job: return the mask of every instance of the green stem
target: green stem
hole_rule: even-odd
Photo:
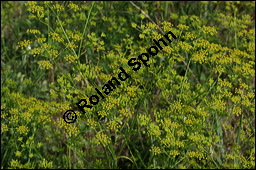
[[[69,44],[70,42],[70,41],[66,33],[66,31],[65,31],[61,22],[58,15],[57,14],[57,19],[65,36]],[[74,49],[75,48],[71,48],[72,51],[78,60],[78,57]],[[79,63],[79,60],[78,61]]]
[[[184,84],[184,83],[186,80],[185,81],[189,67],[191,59],[190,61],[189,59],[189,63],[188,61],[187,67],[184,78],[182,82],[180,95],[179,98],[179,103],[181,98],[182,97],[180,97],[183,92]]]
[[[234,36],[235,40],[235,45],[237,50],[237,35],[236,30],[237,26],[236,24],[234,30],[235,28],[235,38]],[[236,12],[235,8],[233,8],[234,12],[234,18],[236,22]],[[237,25],[237,22],[236,23]]]
[[[190,101],[188,104],[192,103],[193,101],[202,95],[207,92],[208,93],[204,96],[207,96],[211,91],[214,86],[217,82],[219,78],[221,75],[220,73],[217,78],[217,81],[216,79],[214,83],[213,81],[213,83],[209,90],[208,91],[204,91],[202,92]],[[197,103],[199,104],[203,99],[203,98]]]
[[[92,3],[92,5],[88,13],[88,15],[85,26],[83,30],[82,39],[80,42],[78,54],[78,57],[80,57],[82,44],[83,42],[83,40],[85,33],[88,23],[91,13],[91,11],[94,5],[95,1]]]

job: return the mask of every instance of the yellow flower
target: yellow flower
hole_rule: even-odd
[[[242,109],[240,107],[236,106],[234,106],[233,111],[233,113],[237,116],[238,116],[242,114]]]
[[[58,56],[58,51],[53,49],[51,49],[48,51],[51,57],[54,58]]]
[[[108,129],[115,130],[117,132],[120,127],[120,125],[117,121],[111,120],[113,121],[109,121],[106,125],[106,126]]]
[[[149,129],[148,132],[150,136],[156,136],[157,137],[161,135],[161,131],[158,125],[153,124],[155,123],[150,123]]]
[[[20,42],[18,42],[19,45],[18,46],[22,49],[26,47],[30,47],[30,44],[33,43],[29,40],[24,40]]]
[[[32,153],[30,153],[29,156],[31,158],[35,155]]]
[[[140,14],[141,19],[144,19],[145,17],[145,15],[144,14]]]
[[[105,147],[106,146],[110,143],[110,139],[106,134],[98,133],[93,140],[92,143],[100,145],[101,144]]]
[[[203,26],[202,29],[203,29],[203,33],[213,35],[217,33],[216,29],[213,27],[207,26]]]
[[[132,23],[132,27],[135,28],[136,28],[137,24],[136,23]]]
[[[96,127],[97,123],[94,119],[87,119],[87,124],[90,128],[94,129]]]
[[[195,157],[196,156],[196,152],[192,151],[191,151],[187,153],[188,157]]]
[[[145,36],[145,34],[140,34],[139,36],[142,40]]]
[[[164,21],[160,24],[163,26],[163,31],[166,32],[171,30],[173,25],[171,22]]]
[[[196,39],[196,35],[190,32],[186,32],[185,34],[185,38],[189,40],[192,40]]]
[[[188,30],[189,28],[190,27],[182,24],[181,24],[176,27],[180,28],[182,30]]]
[[[80,132],[80,130],[75,125],[66,123],[63,118],[59,118],[57,122],[56,123],[58,126],[62,128],[63,126],[65,129],[66,133],[69,137],[73,136],[77,136]],[[77,113],[76,113],[77,115],[79,114]]]
[[[105,33],[103,31],[101,34],[101,37],[106,37]]]
[[[72,55],[66,55],[64,58],[67,62],[72,63],[77,59],[76,56]]]
[[[178,136],[184,136],[185,134],[186,133],[182,130],[178,130],[177,133]]]
[[[82,37],[81,33],[74,33],[72,32],[70,36],[70,38],[72,38],[76,43],[76,41],[80,41],[82,38]]]
[[[66,47],[68,47],[72,49],[79,47],[73,43],[75,42],[68,42],[70,43],[66,43]]]
[[[68,7],[75,11],[75,12],[79,10],[81,10],[81,8],[79,8],[79,6],[73,3],[69,3]]]
[[[2,123],[1,126],[1,134],[7,131],[8,131],[8,126],[6,124]]]
[[[45,17],[44,16],[44,8],[41,6],[37,6],[35,1],[29,1],[25,3],[25,6],[28,6],[28,9],[27,10],[32,13],[36,13],[39,18]]]
[[[40,69],[52,69],[53,68],[52,64],[48,61],[44,60],[40,61],[38,61],[38,62]]]
[[[183,50],[188,53],[189,52],[193,49],[193,47],[187,43],[185,42],[180,41],[178,44],[178,46],[180,46],[182,50]],[[170,52],[172,52],[171,50]],[[168,52],[169,54],[169,51]]]
[[[41,32],[39,30],[35,29],[27,29],[27,33],[37,34],[41,34]]]
[[[40,142],[39,143],[38,141],[37,146],[39,149],[42,145],[42,143]]]
[[[23,168],[23,165],[19,162],[21,161],[15,160],[12,159],[10,163],[11,164],[10,167],[15,169],[19,169]]]
[[[150,117],[149,117],[145,115],[139,115],[138,120],[138,122],[140,126],[147,125],[150,121]]]
[[[44,157],[42,161],[41,159],[39,166],[40,168],[49,169],[53,167],[53,162],[52,161],[48,162]]]
[[[65,39],[61,38],[59,34],[55,32],[50,32],[49,35],[55,40],[59,42],[63,42],[64,40]]]
[[[106,116],[108,116],[109,112],[107,112],[103,110],[99,111],[98,110],[98,115],[102,117],[102,118]],[[104,101],[104,103],[105,103],[105,102]]]
[[[16,115],[14,115],[9,118],[9,122],[10,124],[14,124],[18,123],[19,119],[20,118]]]
[[[175,150],[170,150],[169,154],[173,156],[174,157],[175,157],[180,154],[179,151]]]
[[[19,151],[16,151],[15,154],[18,158],[19,157],[23,154]]]
[[[64,7],[62,5],[58,4],[54,5],[51,6],[52,9],[56,9],[57,11],[57,12],[65,10],[64,9]]]
[[[25,134],[26,135],[29,131],[28,127],[26,126],[22,126],[24,125],[17,127],[16,129],[19,134]]]
[[[204,61],[205,63],[206,58],[208,54],[209,53],[205,50],[201,50],[199,51],[198,51],[192,55],[192,58],[195,62],[199,62],[201,65]]]
[[[42,50],[41,48],[34,48],[30,50],[29,53],[30,54],[32,54],[35,58],[35,56],[40,54]]]
[[[22,116],[22,117],[26,122],[30,122],[31,120],[32,114],[29,112],[24,112]]]
[[[133,114],[134,113],[132,113],[127,109],[123,109],[119,110],[120,113],[126,117],[130,117],[131,118]]]
[[[163,152],[161,150],[158,146],[154,146],[154,144],[153,144],[150,150],[151,153],[152,151],[154,155],[157,155]]]

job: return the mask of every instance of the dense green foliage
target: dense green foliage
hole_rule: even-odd
[[[109,2],[35,1],[21,2],[6,1],[1,3],[1,168],[255,168],[255,26],[255,2],[216,2],[165,2],[145,1],[137,2],[119,1]],[[120,72],[119,67],[124,68],[131,76],[91,109],[86,108],[86,114],[82,114],[75,106],[80,99],[87,99],[95,93],[95,88],[100,88],[114,76]],[[170,30],[178,37],[155,56],[151,56],[149,61],[150,67],[143,66],[137,71],[133,71],[127,63],[130,58],[136,58],[154,44],[153,39],[157,40]],[[78,117],[75,123],[67,124],[62,117],[63,113],[70,109],[75,109]]]

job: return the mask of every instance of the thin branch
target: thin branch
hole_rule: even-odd
[[[142,12],[150,21],[156,25],[157,25],[158,29],[160,30],[162,34],[164,34],[163,30],[162,30],[160,26],[159,28],[159,25],[154,22],[149,16],[147,13],[146,13],[139,7],[131,1],[129,1],[132,5]]]
[[[192,70],[188,67],[188,69],[191,74],[198,84],[200,84],[199,80],[197,79]],[[182,61],[185,66],[187,67],[189,65],[184,61]],[[181,57],[182,57],[179,53],[178,55]]]
[[[193,77],[196,81],[199,85],[200,83],[194,74],[192,70],[188,67],[188,69]],[[184,61],[183,62],[186,67],[187,67],[188,64]]]

